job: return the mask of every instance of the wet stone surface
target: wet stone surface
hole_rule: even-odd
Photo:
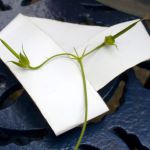
[[[135,75],[135,72],[131,69],[119,77],[114,80],[100,91],[98,91],[108,103],[122,80],[125,84],[125,86],[117,107],[113,112],[105,116],[102,120],[95,123],[90,123],[88,127],[80,148],[80,150],[150,150],[150,119],[149,121],[150,112],[149,106],[150,100],[150,76],[143,85]],[[67,150],[71,150],[75,144],[80,132],[81,128],[79,127],[68,132],[58,137],[56,137],[34,103],[19,83],[3,63],[0,60],[0,150]],[[0,0],[0,30],[11,21],[18,13],[22,13],[28,15],[47,18],[55,19],[70,22],[84,24],[109,26],[124,21],[135,19],[136,17],[122,13],[91,0],[14,0]],[[150,62],[145,62],[139,65],[139,68],[143,68],[149,72],[150,72]]]

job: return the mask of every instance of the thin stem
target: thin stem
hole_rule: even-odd
[[[15,52],[15,50],[10,47],[11,46],[7,44],[4,40],[0,39],[0,40],[7,49],[18,59],[19,59],[19,55]]]
[[[84,70],[82,59],[83,58],[78,58],[77,60],[79,64],[81,69],[81,73],[83,82],[84,96],[85,110],[84,124],[83,125],[82,130],[79,137],[75,147],[74,150],[78,150],[79,147],[85,132],[87,125],[88,110],[88,100],[87,93],[86,80]]]
[[[83,58],[96,51],[106,45],[105,44],[104,42],[94,48],[90,51],[83,55],[82,58]]]
[[[113,36],[114,39],[118,38],[120,36],[129,30],[133,27],[139,22],[142,20],[139,20],[135,22],[130,25],[126,28],[114,35]]]
[[[42,67],[43,66],[49,61],[57,57],[62,56],[70,56],[74,58],[76,58],[76,56],[72,54],[68,53],[59,53],[61,54],[57,54],[50,57],[44,61],[44,62],[37,66],[33,67],[34,66],[29,66],[29,69],[36,70]]]
[[[132,28],[139,22],[142,20],[139,20],[135,22],[130,25],[116,34],[111,37],[115,40],[116,39],[125,33]],[[82,58],[83,58],[96,51],[106,45],[104,41],[103,43],[102,43],[94,48],[94,49],[91,50],[82,56]]]

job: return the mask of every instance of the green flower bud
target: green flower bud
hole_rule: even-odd
[[[105,45],[115,45],[115,40],[113,36],[111,35],[107,36],[106,36],[104,41]]]

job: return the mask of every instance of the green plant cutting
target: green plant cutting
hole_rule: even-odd
[[[115,40],[116,42],[116,39],[125,33],[136,25],[140,20],[137,21],[131,24],[124,29],[117,33],[118,34],[113,35],[109,35],[104,38],[104,41],[93,49],[88,52],[87,53],[85,49],[81,55],[77,54],[79,53],[74,48],[75,54],[69,53],[62,53],[54,55],[50,57],[43,62],[37,66],[33,66],[31,65],[29,60],[22,46],[22,52],[18,53],[2,39],[0,39],[0,40],[7,49],[15,56],[18,61],[9,61],[12,63],[22,68],[30,70],[35,70],[39,69],[47,63],[53,59],[58,57],[62,57],[64,56],[69,59],[72,59],[78,63],[80,68],[82,78],[84,94],[85,113],[83,126],[79,137],[75,146],[74,150],[78,150],[79,147],[85,132],[86,131],[88,114],[88,100],[86,83],[86,79],[84,70],[84,66],[83,64],[84,58],[101,49],[102,47],[107,46],[111,46],[116,45]]]

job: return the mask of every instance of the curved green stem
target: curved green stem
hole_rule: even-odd
[[[84,70],[82,59],[83,58],[78,58],[77,60],[80,66],[82,76],[83,84],[84,96],[85,110],[84,124],[83,125],[82,130],[79,137],[75,147],[74,150],[78,150],[79,147],[85,132],[87,124],[88,112],[88,100],[87,93],[86,80]]]
[[[73,58],[76,58],[76,56],[72,54],[68,53],[59,53],[61,54],[57,54],[50,57],[44,61],[44,62],[37,66],[33,67],[34,66],[29,66],[29,69],[36,70],[42,67],[43,66],[49,61],[57,57],[62,56],[69,56]]]

